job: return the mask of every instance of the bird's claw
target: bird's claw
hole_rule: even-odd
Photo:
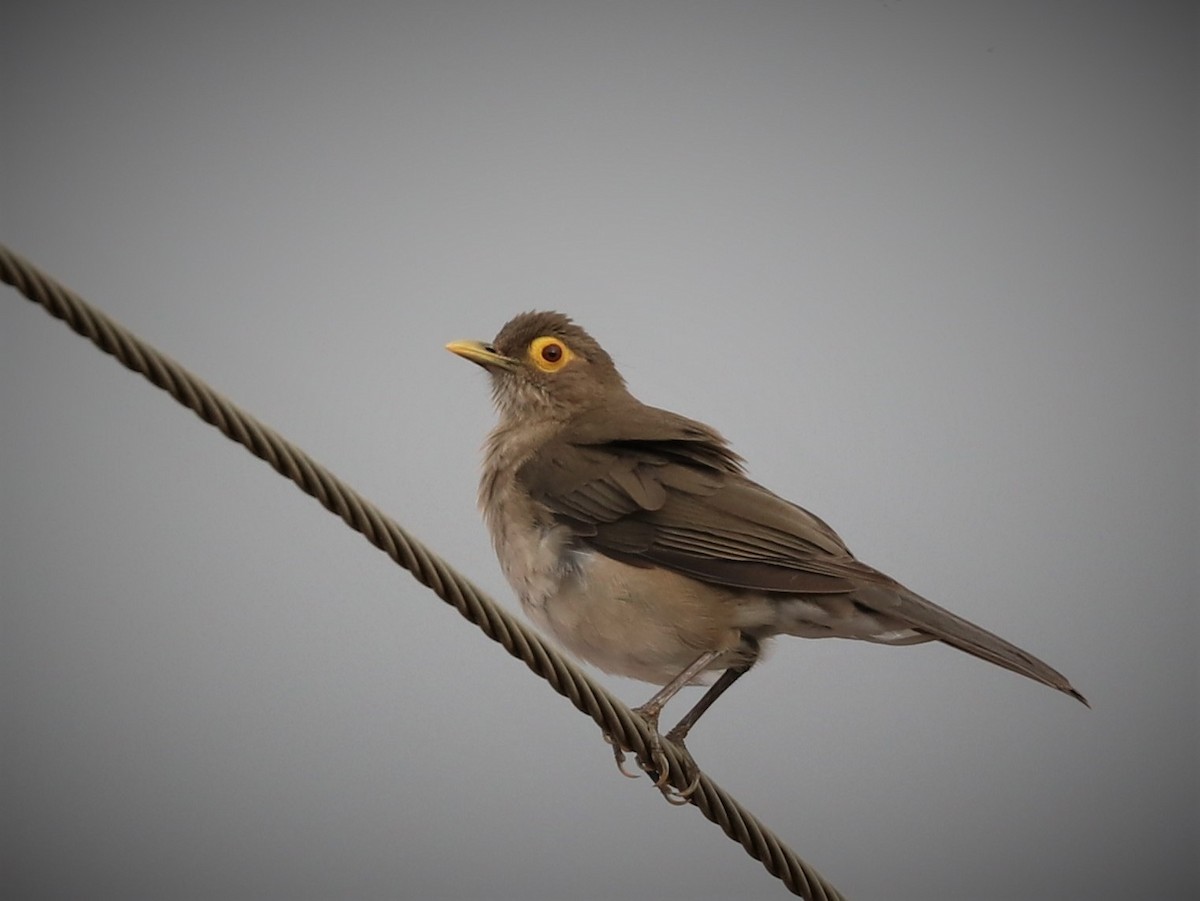
[[[605,732],[603,735],[605,741],[612,747],[617,768],[621,774],[627,778],[634,779],[638,779],[640,774],[628,771],[625,766],[625,762],[627,758],[624,750],[621,746],[609,733]]]
[[[643,762],[643,767],[654,779],[655,787],[665,793],[669,788],[670,763],[662,747],[660,735],[655,731],[652,738],[650,750],[650,760],[648,765]]]
[[[675,806],[684,806],[690,803],[693,795],[699,787],[701,774],[699,768],[684,744],[682,738],[669,733],[665,740],[675,743],[682,753],[684,761],[683,771],[685,775],[690,774],[691,778],[689,784],[682,790],[677,789],[669,783],[670,764],[662,750],[661,743],[657,744],[656,764],[658,768],[659,776],[655,783],[667,802]]]

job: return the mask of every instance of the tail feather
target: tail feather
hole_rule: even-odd
[[[1071,696],[1090,708],[1088,700],[1073,687],[1067,678],[1038,658],[994,634],[944,609],[894,582],[892,587],[874,586],[855,592],[855,599],[868,606],[908,623],[915,629],[971,655],[1041,683]]]

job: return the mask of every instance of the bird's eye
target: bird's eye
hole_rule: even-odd
[[[544,336],[535,339],[530,345],[529,356],[536,367],[545,372],[555,372],[567,364],[574,356],[570,349],[561,339],[551,336]]]

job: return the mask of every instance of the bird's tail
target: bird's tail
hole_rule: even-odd
[[[867,605],[908,623],[915,629],[971,655],[1029,678],[1069,695],[1090,708],[1089,702],[1062,674],[1038,658],[994,634],[938,606],[894,581],[890,591],[883,586],[873,586],[864,593],[875,596],[862,599]],[[885,599],[877,595],[885,592],[890,596]]]

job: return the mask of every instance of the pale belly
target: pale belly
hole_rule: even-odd
[[[593,552],[564,550],[565,534],[555,530],[507,542],[500,555],[505,573],[530,618],[576,656],[607,672],[658,684],[667,683],[706,650],[729,651],[714,662],[712,669],[724,669],[738,662],[742,630],[771,615],[765,599],[756,600],[728,589],[703,584],[664,569],[631,566]]]

